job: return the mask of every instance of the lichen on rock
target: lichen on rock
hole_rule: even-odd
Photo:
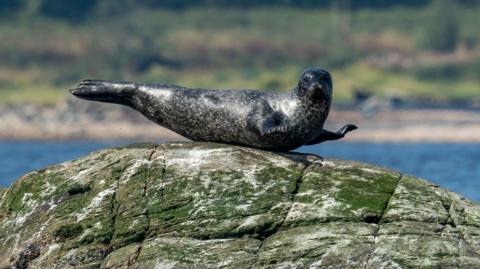
[[[168,143],[164,144],[140,144],[98,151],[79,159],[32,172],[20,178],[9,189],[0,189],[0,268],[301,268],[480,268],[480,205],[425,181],[378,167],[356,162],[316,158],[312,155],[277,153],[241,147],[209,143]]]

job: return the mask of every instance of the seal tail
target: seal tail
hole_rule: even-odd
[[[137,89],[137,86],[133,83],[120,82],[97,80],[84,80],[75,88],[70,90],[70,93],[79,98],[83,99],[96,101],[110,103],[116,103],[120,104],[129,105],[131,98]]]

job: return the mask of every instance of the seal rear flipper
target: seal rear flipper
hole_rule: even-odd
[[[75,88],[70,90],[70,93],[82,99],[104,102],[111,103],[115,103],[128,105],[130,102],[132,96],[138,88],[136,84],[132,83],[120,82],[97,80],[84,80]]]

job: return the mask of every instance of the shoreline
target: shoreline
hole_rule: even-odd
[[[129,141],[189,141],[188,139],[156,125],[131,125],[127,129],[149,129],[149,135],[143,134],[129,130],[125,131],[125,127],[114,124],[105,124],[101,126],[91,126],[87,129],[80,127],[62,128],[63,132],[54,132],[51,130],[47,130],[40,132],[30,133],[30,128],[39,130],[38,126],[29,126],[28,130],[22,129],[9,129],[9,131],[0,131],[0,141],[65,141],[87,141],[91,140],[102,141],[122,140]],[[349,134],[344,138],[338,141],[351,142],[374,143],[480,143],[480,126],[451,126],[435,127],[417,126],[398,128],[369,128],[360,126],[360,128]],[[116,135],[111,135],[112,130],[116,131]]]
[[[0,138],[0,143],[10,142],[15,143],[41,143],[62,142],[66,143],[73,142],[79,142],[83,143],[94,142],[109,142],[113,141],[124,142],[128,144],[143,143],[155,143],[178,142],[178,143],[185,142],[194,142],[187,139],[171,139],[154,138],[154,139],[142,137],[134,138],[115,138],[111,139],[99,138]],[[377,139],[367,139],[359,138],[349,139],[345,138],[338,141],[328,141],[321,143],[350,143],[355,144],[355,143],[378,144],[451,144],[480,145],[480,141],[476,140],[472,140],[460,139],[456,140],[436,139],[424,138],[426,139],[413,139],[409,138],[405,139],[389,139],[384,137]]]
[[[25,141],[32,140],[41,141],[62,140],[66,141],[79,140],[118,140],[141,141],[187,141],[189,140],[150,121],[137,112],[127,108],[113,105],[77,103],[73,104],[63,104],[52,108],[20,107],[15,110],[0,110],[0,140],[9,141]],[[333,109],[330,114],[325,125],[325,129],[335,131],[349,122],[360,127],[339,141],[351,142],[400,143],[480,143],[480,111],[442,109],[381,109],[366,115],[355,109]]]

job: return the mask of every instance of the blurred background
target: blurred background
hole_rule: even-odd
[[[150,122],[134,111],[118,106],[77,100],[69,96],[67,90],[74,87],[81,79],[91,78],[177,84],[189,87],[224,88],[247,88],[271,91],[287,91],[294,87],[303,68],[317,66],[331,70],[334,82],[334,103],[326,128],[335,130],[347,123],[353,123],[361,127],[341,141],[300,148],[301,152],[309,152],[325,156],[366,161],[425,178],[480,202],[480,0],[367,0],[363,1],[343,0],[195,0],[0,0],[0,186],[8,186],[18,176],[46,165],[78,157],[96,149],[130,142],[182,140],[182,138]]]

